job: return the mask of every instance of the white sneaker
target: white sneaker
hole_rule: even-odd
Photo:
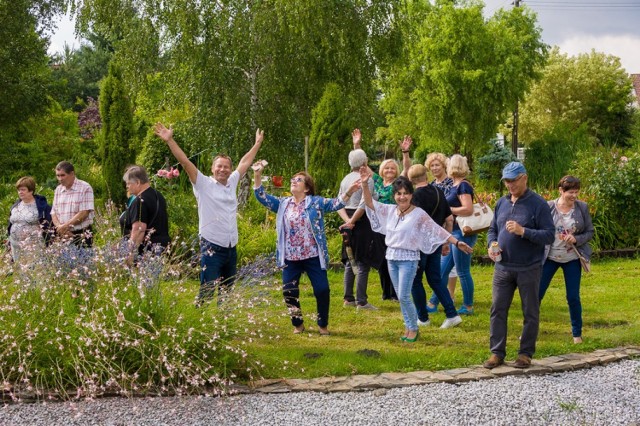
[[[418,321],[418,326],[421,327],[426,327],[431,325],[430,320],[423,321],[419,320]]]
[[[459,315],[451,318],[446,318],[445,320],[442,324],[440,328],[445,329],[454,327],[458,325],[462,322],[462,319]]]
[[[369,303],[368,303],[364,305],[357,305],[357,310],[378,310],[378,308],[374,306]]]

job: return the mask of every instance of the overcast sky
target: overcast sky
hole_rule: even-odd
[[[630,73],[640,73],[640,0],[521,0],[521,4],[525,4],[537,13],[539,25],[542,29],[543,39],[547,44],[559,46],[562,52],[572,55],[589,52],[593,50],[620,57],[622,66]],[[49,53],[62,52],[65,42],[76,49],[80,43],[75,39],[73,23],[64,18],[58,26],[58,30],[51,38]],[[512,8],[513,0],[485,0],[485,15],[490,16],[500,8]]]

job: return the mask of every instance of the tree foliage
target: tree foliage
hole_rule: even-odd
[[[394,67],[383,82],[385,97],[381,104],[386,112],[391,132],[396,139],[407,133],[412,134],[422,144],[432,144],[437,148],[446,152],[460,152],[470,155],[476,150],[485,149],[487,141],[492,137],[507,112],[512,109],[538,75],[537,69],[545,62],[546,51],[534,13],[525,6],[507,11],[501,9],[488,20],[483,19],[481,3],[474,1],[453,2],[448,0],[439,0],[431,7],[420,2],[408,2],[403,30],[405,58]]]
[[[316,183],[317,190],[327,192],[332,195],[337,193],[341,179],[348,171],[348,165],[346,161],[348,154],[351,149],[350,135],[351,129],[346,116],[347,108],[347,103],[340,87],[334,83],[328,84],[322,97],[312,114],[312,125],[309,142],[311,154],[309,168]]]
[[[48,106],[48,88],[50,72],[47,63],[47,40],[41,37],[37,31],[39,21],[37,16],[31,13],[32,2],[24,0],[1,0],[0,15],[0,79],[0,118],[0,133],[9,131],[27,120],[44,112]]]
[[[78,50],[73,50],[67,45],[63,53],[54,55],[51,61],[53,66],[52,74],[53,84],[53,97],[66,109],[73,109],[80,112],[88,98],[98,99],[100,81],[108,72],[108,64],[113,54],[111,47],[105,39],[96,35],[88,34],[88,42],[83,42]]]
[[[115,64],[110,64],[108,74],[101,84],[100,101],[100,115],[102,120],[101,135],[101,149],[102,173],[109,198],[118,204],[126,202],[126,193],[122,179],[126,166],[132,163],[133,157],[130,146],[133,135],[133,117],[131,104],[123,83],[120,71]]]
[[[586,123],[588,134],[594,142],[607,146],[616,145],[625,146],[630,138],[633,121],[631,106],[631,81],[617,57],[596,52],[574,56],[560,53],[555,47],[551,53],[549,61],[543,72],[543,78],[533,86],[520,110],[520,136],[523,141],[530,142],[539,139],[559,125],[576,130]]]
[[[81,28],[117,34],[120,39],[114,45],[118,63],[126,62],[125,73],[142,82],[133,88],[145,92],[148,81],[140,77],[149,75],[149,62],[161,73],[164,97],[158,105],[157,118],[175,116],[171,111],[189,105],[189,116],[183,119],[183,146],[189,154],[209,148],[213,153],[224,152],[237,159],[251,146],[256,126],[264,128],[267,139],[261,154],[270,160],[274,172],[302,168],[302,142],[311,129],[311,111],[318,102],[327,83],[335,82],[346,92],[352,93],[359,107],[353,110],[353,119],[363,128],[372,128],[376,98],[374,83],[376,54],[389,61],[393,54],[392,20],[399,1],[325,0],[230,0],[223,2],[189,2],[170,0],[160,4],[151,0],[137,2],[135,8],[120,0],[85,0],[78,3]],[[159,48],[139,51],[147,38]]]

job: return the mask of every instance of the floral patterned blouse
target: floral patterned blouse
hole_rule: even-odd
[[[439,188],[444,192],[445,196],[447,196],[451,190],[452,187],[454,182],[452,178],[447,176],[442,182],[437,183],[435,178],[431,183],[435,186]]]
[[[383,179],[379,174],[375,173],[373,174],[374,184],[374,189],[377,196],[378,201],[384,204],[395,204],[395,200],[393,194],[393,185],[391,184],[385,186]]]
[[[15,208],[11,210],[10,221],[12,225],[9,240],[12,251],[12,255],[14,262],[18,262],[19,257],[25,249],[39,249],[43,244],[41,235],[42,231],[39,222],[39,216],[37,207],[35,202],[27,204],[21,201]]]
[[[285,259],[291,261],[296,261],[303,260],[315,257],[319,255],[318,246],[315,240],[312,228],[305,211],[305,199],[297,204],[293,199],[288,204],[284,212],[285,242]]]

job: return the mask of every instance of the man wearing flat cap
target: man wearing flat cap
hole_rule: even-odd
[[[524,319],[518,356],[513,366],[519,368],[526,368],[530,366],[535,349],[539,326],[539,305],[538,294],[545,247],[554,241],[554,224],[548,204],[542,197],[527,187],[528,177],[524,165],[519,162],[511,162],[503,168],[502,179],[509,192],[497,202],[492,223],[488,233],[489,256],[495,263],[492,288],[492,303],[490,319],[490,343],[491,357],[483,364],[485,368],[491,369],[503,364],[506,355],[507,321],[508,313],[516,288],[520,296]],[[493,242],[497,243],[501,251],[495,252],[491,248]]]

